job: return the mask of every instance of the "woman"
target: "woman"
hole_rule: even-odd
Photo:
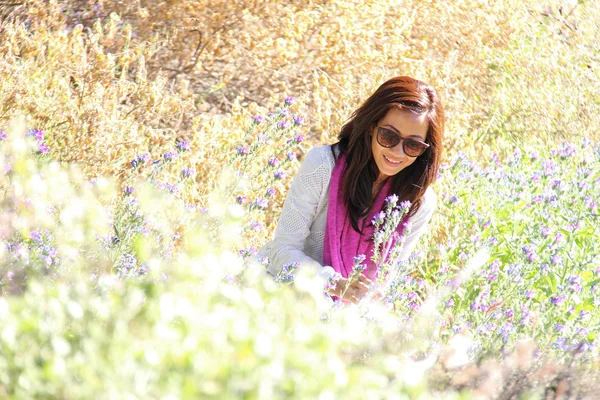
[[[443,107],[434,89],[422,82],[409,77],[395,77],[382,84],[352,115],[341,131],[336,144],[313,148],[307,154],[289,190],[273,239],[261,249],[260,255],[269,259],[269,273],[276,275],[285,264],[315,265],[326,279],[341,274],[330,293],[339,297],[343,294],[344,300],[356,302],[367,292],[372,282],[367,276],[375,277],[372,264],[344,291],[348,276],[353,266],[353,257],[364,253],[369,260],[373,249],[372,235],[373,231],[372,217],[383,208],[386,197],[395,193],[402,200],[411,201],[408,217],[412,227],[406,238],[400,258],[406,259],[420,236],[425,232],[436,205],[436,196],[430,186],[436,177],[439,166],[444,126]]]

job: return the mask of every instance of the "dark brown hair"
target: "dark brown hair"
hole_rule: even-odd
[[[393,107],[427,116],[428,126],[426,142],[431,146],[410,165],[392,177],[391,192],[399,196],[400,201],[407,200],[411,202],[410,216],[420,208],[421,199],[429,185],[436,179],[442,150],[442,140],[444,128],[444,114],[441,102],[434,88],[421,81],[405,76],[392,78],[381,85],[351,116],[342,128],[335,146],[346,155],[347,168],[343,180],[344,201],[349,211],[350,220],[354,229],[359,232],[358,220],[368,214],[373,204],[372,186],[380,173],[372,155],[370,135],[376,125],[386,114]]]

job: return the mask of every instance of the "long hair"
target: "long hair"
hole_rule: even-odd
[[[392,78],[384,83],[352,114],[350,119],[344,124],[338,137],[339,141],[334,145],[342,152],[346,154],[346,171],[343,181],[344,201],[348,209],[352,227],[360,233],[359,220],[368,214],[374,202],[372,191],[373,184],[379,175],[379,171],[372,154],[370,135],[376,125],[392,107],[413,112],[419,115],[425,114],[428,122],[426,142],[431,146],[410,165],[391,177],[391,193],[395,193],[401,201],[408,200],[412,204],[408,215],[414,215],[420,206],[422,197],[428,187],[435,179],[437,175],[441,156],[444,127],[444,111],[440,100],[434,88],[421,81],[405,76]]]

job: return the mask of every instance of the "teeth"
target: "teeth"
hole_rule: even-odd
[[[399,161],[394,161],[390,159],[384,155],[384,158],[391,163],[395,164],[399,164],[401,162]]]

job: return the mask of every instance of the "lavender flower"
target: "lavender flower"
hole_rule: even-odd
[[[280,180],[285,178],[286,174],[284,171],[276,171],[274,174],[274,178]]]
[[[6,139],[7,137],[7,136],[6,132],[5,132],[1,130],[0,131],[0,141],[2,141]]]
[[[129,195],[133,194],[134,190],[134,188],[129,186],[125,188],[123,192],[124,192],[125,195]]]
[[[294,115],[293,118],[294,124],[298,126],[303,125],[304,121],[304,119],[303,117],[298,115]]]
[[[191,168],[184,168],[182,171],[182,176],[183,178],[187,178],[192,176],[195,175],[195,169]]]
[[[294,104],[296,101],[296,99],[294,97],[290,96],[285,98],[284,103],[289,106],[290,105]]]
[[[271,197],[275,195],[276,194],[276,190],[273,188],[269,188],[266,190],[265,197]]]
[[[253,123],[257,125],[261,124],[262,123],[264,119],[262,115],[258,115],[253,118]]]
[[[36,129],[30,129],[26,134],[27,136],[31,136],[35,138],[38,142],[43,140],[44,136],[44,132],[42,130]]]
[[[170,151],[163,154],[163,157],[165,161],[171,161],[175,159],[176,157],[176,153]]]
[[[287,153],[287,158],[289,161],[293,161],[297,159],[297,154],[294,152],[291,152]]]
[[[245,204],[247,201],[247,197],[245,196],[239,196],[236,198],[236,202],[240,204]]]
[[[287,120],[281,120],[277,125],[278,128],[284,130],[289,128],[290,126],[290,122]]]
[[[277,167],[280,163],[279,159],[275,158],[277,157],[273,157],[268,160],[268,165],[272,167]]]
[[[236,150],[238,154],[242,155],[246,155],[250,152],[249,151],[248,147],[242,146],[239,147],[238,146]]]
[[[190,142],[186,141],[180,141],[182,142],[177,142],[177,149],[181,152],[189,151],[191,148],[191,146]]]
[[[303,136],[299,135],[298,135],[294,137],[293,141],[298,144],[299,143],[303,142],[304,140]]]
[[[255,206],[262,209],[266,209],[268,206],[269,205],[268,200],[267,200],[264,198],[259,198],[254,202]]]
[[[395,194],[391,194],[393,195],[388,196],[385,200],[387,204],[390,204],[395,205],[398,201],[399,199],[397,195]]]

